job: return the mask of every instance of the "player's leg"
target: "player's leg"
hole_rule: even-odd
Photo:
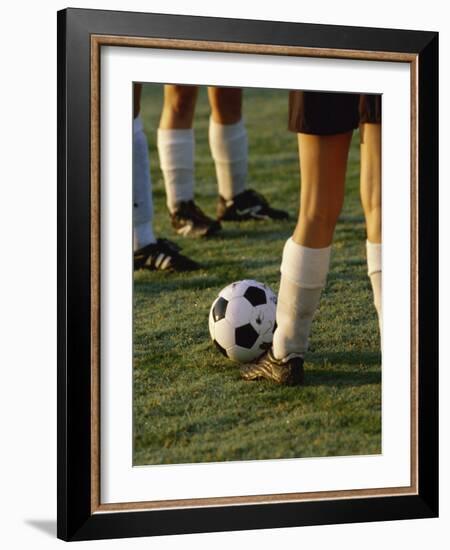
[[[211,152],[214,160],[218,184],[219,198],[217,209],[217,218],[224,221],[233,220],[256,219],[286,219],[288,216],[286,212],[271,208],[266,199],[260,194],[251,189],[247,189],[248,157],[248,145],[247,132],[242,116],[242,88],[208,87],[208,94],[211,110],[211,114],[209,126],[209,140]]]
[[[241,369],[242,376],[249,380],[263,378],[286,384],[303,383],[303,357],[307,350],[313,317],[318,307],[322,290],[325,285],[329,267],[332,240],[337,220],[342,207],[348,154],[353,129],[357,124],[357,98],[344,98],[342,94],[320,94],[308,93],[300,95],[299,119],[290,128],[301,130],[298,135],[301,177],[300,204],[298,223],[291,238],[285,243],[281,266],[281,276],[277,308],[277,327],[275,331],[272,350],[258,363]],[[339,115],[344,107],[348,111],[347,116],[341,121]],[[349,116],[356,109],[356,116]]]
[[[153,212],[152,189],[147,138],[144,132],[142,121],[139,115],[142,88],[142,84],[134,84],[133,127],[133,171],[132,175],[133,189],[133,226],[134,248],[134,268],[139,269],[183,271],[198,268],[197,264],[179,253],[179,248],[173,243],[164,239],[157,239],[154,234],[153,227]]]
[[[157,142],[161,168],[164,178],[168,210],[173,214],[179,203],[193,200],[194,194],[194,134],[192,126],[198,90],[197,86],[186,86],[164,85],[164,101],[158,131]]]
[[[361,117],[361,166],[360,185],[361,199],[366,221],[367,240],[366,245],[368,272],[373,290],[374,302],[379,321],[380,333],[382,329],[382,236],[381,181],[381,100],[379,96],[362,96],[360,105]]]
[[[144,132],[142,121],[140,115],[140,104],[142,84],[134,84],[133,151],[133,220],[134,242],[134,251],[138,250],[148,245],[156,242],[153,230],[153,214],[152,187],[149,163],[149,159],[147,138]]]
[[[246,129],[242,117],[242,88],[231,88],[209,87],[208,94],[211,110],[209,126],[209,142],[211,151],[215,164],[219,195],[227,201],[245,190],[246,185],[248,158],[248,143]]]
[[[276,358],[281,359],[293,354],[304,355],[307,350],[312,321],[318,306],[322,290],[325,285],[329,267],[332,240],[336,224],[343,202],[346,170],[348,153],[352,132],[328,136],[299,134],[298,138],[301,163],[301,193],[299,218],[292,237],[285,244],[281,266],[281,276],[277,310],[277,329],[274,334],[273,351]]]
[[[157,142],[161,169],[163,173],[167,199],[167,204],[172,221],[172,225],[177,233],[182,235],[207,236],[220,229],[220,224],[205,215],[194,202],[194,188],[195,184],[194,167],[194,159],[195,149],[194,132],[192,127],[199,87],[193,86],[164,85],[164,102],[158,132]]]

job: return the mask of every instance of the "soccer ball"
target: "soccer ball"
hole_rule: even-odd
[[[234,361],[241,362],[250,362],[262,355],[271,345],[276,324],[275,319],[277,298],[271,289],[265,285],[253,280],[242,280],[229,285],[222,290],[212,304],[209,315],[209,331],[214,344],[222,354]]]

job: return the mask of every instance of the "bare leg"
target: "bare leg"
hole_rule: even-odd
[[[381,243],[381,124],[367,123],[362,125],[361,132],[363,136],[363,141],[361,144],[361,170],[360,187],[361,199],[366,221],[367,233],[368,240],[373,243]]]
[[[311,248],[323,248],[331,244],[335,226],[343,204],[346,168],[348,155],[352,132],[327,136],[298,134],[301,174],[300,208],[298,222],[293,235],[293,240],[298,244]]]
[[[159,127],[161,129],[188,129],[192,128],[198,91],[198,87],[194,86],[164,85],[164,102]]]
[[[208,96],[211,108],[211,113],[213,121],[222,125],[229,125],[237,123],[242,119],[242,88],[231,88],[209,87],[208,90]]]

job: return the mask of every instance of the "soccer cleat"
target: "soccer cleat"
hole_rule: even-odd
[[[174,212],[170,214],[173,228],[174,228],[177,234],[184,236],[207,237],[215,233],[221,229],[220,223],[204,214],[204,212],[197,206],[193,200],[178,203],[177,208]]]
[[[241,377],[245,380],[250,381],[264,379],[283,385],[291,386],[304,384],[304,359],[300,356],[292,354],[281,360],[275,358],[271,349],[266,353],[255,363],[241,366],[240,369]]]
[[[134,270],[145,269],[152,271],[159,271],[176,272],[191,271],[200,268],[200,265],[191,259],[179,253],[181,248],[170,240],[159,238],[156,243],[150,244],[134,252]]]
[[[219,220],[224,221],[262,220],[272,219],[275,220],[284,220],[289,218],[288,212],[272,208],[265,197],[251,188],[236,195],[233,199],[226,200],[220,195],[217,205],[217,216]]]

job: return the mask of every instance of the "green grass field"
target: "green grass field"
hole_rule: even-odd
[[[287,131],[287,91],[249,90],[244,93],[244,113],[249,135],[249,186],[263,192],[274,206],[289,210],[291,221],[228,223],[218,237],[208,240],[189,240],[173,236],[165,204],[165,195],[156,149],[156,130],[162,103],[162,87],[148,84],[143,91],[142,115],[149,139],[155,210],[155,228],[158,236],[166,236],[182,245],[185,253],[202,263],[205,269],[189,274],[136,273],[134,280],[134,465],[370,454],[381,453],[381,362],[376,314],[366,270],[364,221],[359,199],[359,135],[355,133],[350,156],[344,209],[336,231],[329,277],[313,327],[310,349],[305,366],[306,385],[302,387],[281,387],[265,382],[248,383],[240,380],[238,367],[218,353],[210,341],[208,330],[209,307],[219,291],[230,282],[246,278],[257,279],[278,291],[280,259],[284,242],[292,233],[298,209],[298,158],[295,135]],[[209,109],[204,88],[200,95],[195,118],[196,146],[196,201],[206,212],[214,217],[217,193],[214,169],[207,140]]]

